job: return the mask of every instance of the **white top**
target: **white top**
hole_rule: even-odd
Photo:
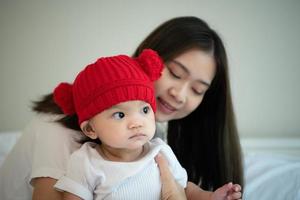
[[[141,200],[159,200],[161,195],[161,186],[159,170],[154,158],[160,151],[167,159],[172,173],[177,181],[182,187],[186,187],[187,179],[187,173],[181,166],[175,156],[170,147],[160,139],[157,138],[146,144],[145,149],[147,149],[145,156],[137,161],[131,162],[118,162],[105,160],[98,152],[96,148],[97,144],[89,142],[84,144],[81,148],[73,153],[69,161],[67,173],[56,183],[55,188],[72,193],[83,199],[89,200],[112,199],[116,200],[120,199]]]
[[[33,120],[29,123],[11,152],[9,154],[0,169],[0,200],[28,200],[32,198],[32,187],[29,182],[34,178],[41,177],[50,177],[58,180],[66,172],[67,163],[72,152],[79,148],[80,144],[76,142],[81,137],[81,133],[75,131],[64,127],[59,123],[54,121],[60,116],[54,115],[37,114]]]

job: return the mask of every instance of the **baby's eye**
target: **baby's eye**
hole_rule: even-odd
[[[150,107],[149,106],[145,106],[144,108],[143,106],[143,113],[145,114],[149,113],[150,109]]]
[[[125,117],[125,114],[122,112],[116,112],[113,114],[113,118],[117,119],[121,119]]]

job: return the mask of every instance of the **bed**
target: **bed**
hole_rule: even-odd
[[[300,200],[300,139],[286,139],[282,138],[264,139],[247,138],[241,140],[244,153],[244,163],[246,187],[244,188],[243,197],[244,200]],[[0,166],[20,135],[20,132],[7,132],[5,133],[0,133]]]
[[[300,200],[300,138],[274,138],[270,139],[266,138],[262,139],[250,138],[243,138],[241,142],[244,153],[244,160],[245,178],[246,186],[244,190],[244,199],[249,200],[253,200],[257,199],[262,200]]]

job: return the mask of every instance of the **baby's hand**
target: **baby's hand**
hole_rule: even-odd
[[[227,184],[226,184],[219,188],[215,191],[213,192],[211,196],[211,200],[241,200],[242,195],[241,190],[241,186],[238,184],[232,184],[231,182]]]

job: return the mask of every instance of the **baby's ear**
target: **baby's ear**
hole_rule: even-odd
[[[80,126],[81,129],[84,134],[88,137],[92,139],[97,139],[97,135],[95,131],[93,129],[90,123],[88,122],[90,121],[85,121],[81,123]]]

